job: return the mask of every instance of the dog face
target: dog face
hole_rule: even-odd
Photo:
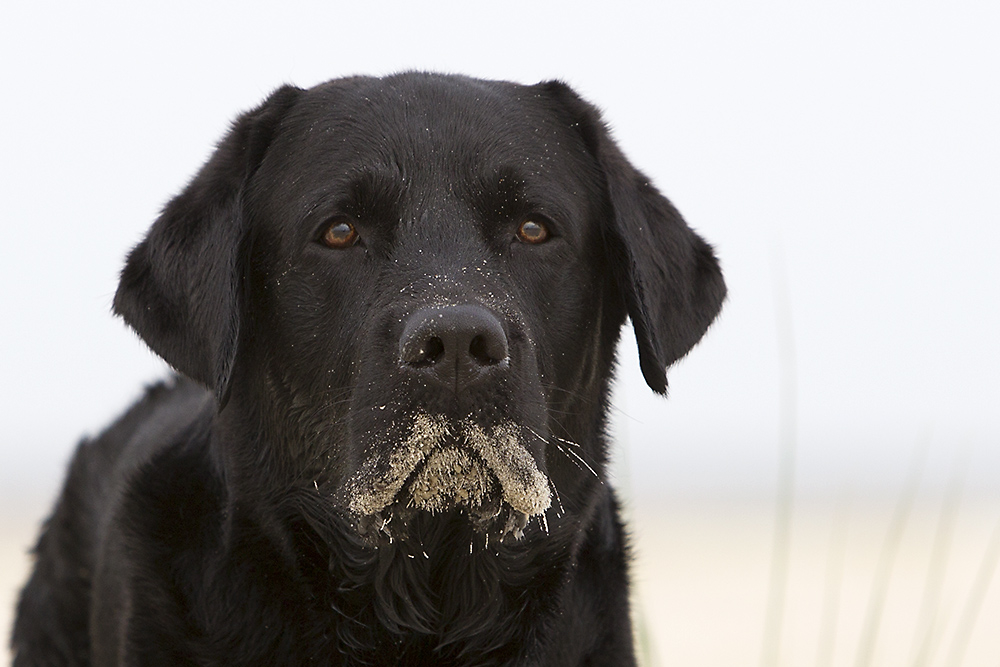
[[[430,85],[385,89],[336,85],[313,93],[324,114],[292,110],[258,170],[247,204],[256,213],[250,284],[260,342],[269,351],[269,378],[279,401],[307,405],[305,419],[316,431],[307,439],[339,459],[328,469],[344,473],[344,480],[331,480],[352,512],[382,522],[411,508],[435,512],[461,507],[483,527],[500,518],[514,525],[549,508],[551,500],[546,467],[549,404],[543,386],[580,387],[580,372],[598,363],[598,315],[610,276],[598,265],[600,181],[578,134],[538,102],[519,105],[483,104],[482,98],[497,93],[471,86],[453,90]],[[288,188],[288,173],[301,176]],[[367,104],[380,112],[363,113]]]
[[[269,483],[317,495],[332,508],[351,516],[362,535],[402,535],[413,517],[458,512],[480,533],[519,534],[529,517],[544,514],[559,493],[570,497],[599,472],[605,458],[599,442],[582,434],[599,432],[614,345],[627,312],[634,320],[644,375],[653,389],[665,392],[665,368],[697,341],[719,309],[725,291],[712,251],[617,150],[593,109],[559,82],[530,86],[408,73],[386,79],[346,78],[306,91],[283,87],[257,109],[241,117],[198,176],[168,207],[127,262],[114,307],[167,362],[214,390],[230,421],[245,429],[243,450],[234,437],[230,455],[247,471],[264,461]]]

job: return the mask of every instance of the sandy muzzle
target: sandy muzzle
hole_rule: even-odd
[[[351,490],[350,509],[359,516],[374,514],[397,502],[420,510],[438,512],[457,507],[475,509],[496,499],[498,488],[501,500],[515,510],[529,516],[540,514],[548,508],[551,500],[548,481],[521,440],[519,427],[508,421],[487,431],[469,420],[456,421],[419,412],[414,416],[408,437],[392,449],[392,454],[367,460]]]

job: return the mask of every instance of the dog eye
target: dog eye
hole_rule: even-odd
[[[359,236],[355,228],[350,222],[343,219],[335,219],[325,230],[320,240],[325,246],[335,249],[345,249],[354,245],[358,241]]]
[[[517,232],[517,237],[520,241],[531,244],[540,244],[548,241],[551,235],[545,221],[539,218],[527,218],[519,226]]]

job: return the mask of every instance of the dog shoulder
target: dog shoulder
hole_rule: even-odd
[[[209,393],[189,380],[179,378],[149,386],[142,397],[98,437],[81,441],[72,458],[64,488],[51,516],[46,521],[34,551],[37,565],[18,602],[18,617],[11,638],[15,655],[49,656],[54,663],[74,664],[77,656],[86,655],[90,648],[88,617],[79,610],[91,608],[98,572],[122,571],[122,549],[109,549],[109,536],[117,531],[123,514],[141,514],[142,507],[127,508],[145,493],[136,493],[153,461],[186,442],[206,430],[211,418],[203,407],[212,403]]]
[[[77,452],[73,466],[80,469],[77,479],[69,478],[67,488],[84,487],[80,494],[90,499],[89,510],[98,521],[97,534],[101,539],[120,513],[123,505],[143,503],[143,498],[154,495],[161,485],[173,482],[177,466],[192,466],[190,460],[195,452],[205,453],[200,464],[208,468],[207,454],[209,434],[215,410],[214,400],[204,388],[186,378],[176,377],[148,387],[144,395],[94,441],[84,443]]]
[[[211,394],[191,381],[178,379],[169,384],[155,386],[101,437],[108,437],[103,454],[114,459],[108,467],[110,480],[100,512],[92,587],[91,621],[92,656],[109,658],[115,652],[164,651],[174,642],[157,641],[157,637],[184,633],[177,625],[184,614],[178,606],[185,597],[182,574],[192,569],[186,560],[197,559],[219,538],[224,488],[208,453],[216,402]],[[149,628],[157,628],[156,637],[146,635]]]

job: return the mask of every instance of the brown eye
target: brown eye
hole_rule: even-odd
[[[550,237],[550,233],[546,225],[542,220],[530,218],[522,222],[517,231],[517,236],[520,241],[531,244],[540,244],[546,242]]]
[[[353,246],[357,241],[359,237],[357,231],[351,223],[343,220],[337,220],[327,227],[320,240],[327,246],[334,249],[344,249]]]

